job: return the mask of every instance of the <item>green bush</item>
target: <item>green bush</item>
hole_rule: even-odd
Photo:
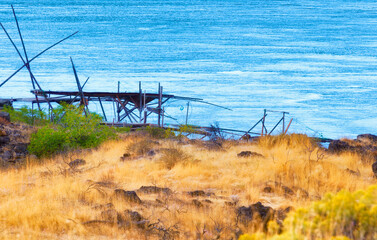
[[[173,130],[169,128],[167,129],[166,129],[155,127],[148,126],[144,129],[140,129],[146,131],[150,136],[150,137],[158,139],[170,138],[175,137],[175,134]]]
[[[328,194],[321,200],[313,203],[310,207],[298,209],[290,214],[284,221],[284,228],[282,234],[278,235],[265,236],[265,239],[295,239],[299,240],[304,239],[331,239],[335,240],[358,239],[372,240],[377,238],[377,186],[371,186],[366,190],[362,190],[352,193],[346,191],[342,191],[336,194]],[[254,235],[243,235],[241,239],[245,240],[249,239],[253,239]]]
[[[9,106],[4,106],[4,107],[3,111],[7,112],[11,115],[10,116],[12,122],[20,122],[25,123],[31,125],[43,125],[49,122],[48,117],[48,116],[45,112],[34,109],[33,110],[29,108],[26,106],[22,106],[22,107],[18,109],[14,109],[13,107]]]
[[[96,147],[106,140],[111,139],[116,137],[115,130],[107,126],[101,125],[102,118],[98,114],[90,113],[83,114],[83,107],[76,107],[72,105],[64,105],[55,109],[54,110],[54,123],[41,128],[35,133],[31,135],[30,144],[28,148],[29,152],[39,157],[51,156],[52,154],[68,150],[82,148],[91,148]]]

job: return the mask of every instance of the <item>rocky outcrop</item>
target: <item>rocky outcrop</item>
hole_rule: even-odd
[[[9,122],[9,114],[0,111],[0,167],[8,167],[18,165],[24,163],[28,154],[29,135],[33,131],[33,127],[25,125],[13,123]]]
[[[82,159],[76,159],[68,163],[69,167],[72,169],[76,169],[78,167],[86,164],[86,161]]]
[[[138,195],[137,195],[135,191],[126,191],[122,189],[116,189],[114,192],[115,197],[118,199],[123,200],[130,203],[138,203],[138,204],[142,202]]]
[[[264,156],[258,153],[249,151],[243,151],[237,154],[238,157],[259,157],[264,158]]]
[[[170,194],[172,193],[171,189],[167,188],[162,188],[155,186],[143,186],[141,187],[136,191],[141,192],[147,194],[159,194],[161,193]]]
[[[261,202],[256,202],[258,203],[253,204],[248,207],[243,206],[236,209],[237,218],[242,225],[247,225],[253,222],[254,224],[257,223],[262,224],[263,228],[265,229],[267,228],[267,224],[269,221],[274,219],[274,216],[275,212],[272,208],[268,206],[264,206]]]

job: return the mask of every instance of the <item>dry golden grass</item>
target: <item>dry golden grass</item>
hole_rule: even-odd
[[[202,144],[180,144],[172,140],[160,140],[149,144],[143,137],[131,135],[121,140],[108,142],[96,150],[73,153],[47,160],[42,165],[30,161],[24,169],[2,171],[0,178],[0,239],[149,239],[173,238],[184,239],[195,239],[234,238],[240,232],[251,232],[250,227],[237,225],[235,207],[249,205],[259,201],[276,209],[287,206],[300,207],[320,198],[327,192],[336,192],[342,189],[352,191],[365,188],[375,183],[370,165],[364,163],[357,154],[347,153],[338,156],[329,154],[311,142],[306,136],[298,135],[271,137],[262,138],[258,143],[224,142],[222,151],[209,150]],[[133,225],[123,227],[102,222],[88,222],[94,220],[104,220],[103,213],[108,203],[112,203],[114,209],[119,213],[130,210],[139,212],[147,221],[148,227],[143,229]],[[156,194],[137,192],[142,204],[126,202],[114,197],[114,189],[137,190],[142,186],[169,187],[173,193],[169,194],[160,193]],[[85,159],[87,164],[72,170],[67,163],[77,158]],[[265,157],[236,157],[240,151],[254,151]],[[137,142],[144,144],[143,148],[154,149],[157,155],[150,156],[136,146]],[[209,195],[195,197],[188,195],[188,191],[202,190]],[[120,157],[128,151],[132,151],[132,157],[120,162]],[[200,201],[200,207],[194,204],[194,198]],[[361,174],[350,174],[347,168]],[[266,187],[270,189],[271,193],[266,193]],[[166,149],[177,149],[172,152]]]

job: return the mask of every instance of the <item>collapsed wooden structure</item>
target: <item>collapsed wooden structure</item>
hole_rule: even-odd
[[[219,105],[206,102],[200,98],[182,97],[163,93],[163,88],[159,83],[157,93],[148,93],[142,90],[141,83],[139,81],[139,91],[135,92],[120,92],[120,82],[118,82],[118,92],[92,92],[84,91],[84,88],[89,79],[89,77],[82,85],[79,79],[73,60],[70,58],[75,79],[77,86],[77,91],[50,91],[43,90],[36,78],[31,69],[30,63],[50,49],[77,34],[77,31],[58,41],[31,58],[27,54],[17,17],[13,6],[11,6],[17,27],[18,32],[22,45],[24,57],[1,22],[0,25],[16,51],[22,62],[22,66],[17,69],[12,75],[0,83],[0,88],[20,71],[25,68],[29,72],[34,98],[19,98],[8,100],[14,102],[28,102],[32,104],[33,109],[35,103],[40,111],[42,104],[47,104],[49,109],[52,110],[56,104],[66,103],[71,104],[78,103],[84,106],[85,115],[89,111],[88,106],[90,102],[98,102],[101,107],[102,114],[104,119],[104,124],[108,124],[114,126],[128,126],[134,128],[147,126],[164,127],[164,117],[175,119],[165,114],[164,104],[168,101],[172,99],[198,102],[230,110],[230,109]],[[281,123],[282,127],[281,134],[286,134],[291,124],[292,118],[286,128],[285,125],[285,118],[288,112],[277,112],[282,114],[282,117],[269,132],[265,125],[268,114],[277,111],[265,110],[262,118],[258,121],[247,131],[238,130],[215,127],[217,126],[206,127],[191,125],[187,125],[187,115],[185,125],[190,127],[188,134],[199,134],[205,136],[213,136],[216,132],[221,131],[227,134],[239,136],[243,139],[251,139],[250,134],[260,136],[272,134]],[[116,118],[112,122],[107,118],[106,110],[103,105],[104,102],[111,102],[116,108]],[[157,114],[157,124],[149,123],[147,119],[152,114]],[[180,128],[180,125],[169,124],[169,127],[176,130]],[[259,125],[261,125],[261,132],[252,131]],[[50,115],[52,120],[54,115]]]

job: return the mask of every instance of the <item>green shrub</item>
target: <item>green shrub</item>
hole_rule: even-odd
[[[45,112],[34,109],[33,110],[29,108],[26,106],[22,106],[22,107],[18,109],[14,109],[13,107],[9,106],[4,106],[4,107],[3,111],[7,112],[11,115],[10,116],[12,122],[20,122],[25,123],[31,125],[43,125],[49,123],[48,116]]]
[[[150,137],[158,139],[170,138],[175,137],[175,134],[173,130],[169,128],[167,129],[160,128],[156,127],[147,126],[146,128],[140,130],[144,131],[143,130],[147,132],[148,133]]]
[[[30,143],[28,147],[29,152],[39,157],[45,156],[49,156],[55,153],[63,151],[68,148],[68,141],[67,137],[63,131],[58,131],[54,129],[50,126],[45,126],[37,131],[36,133],[32,134]]]
[[[55,116],[54,123],[41,128],[35,133],[31,135],[30,144],[28,148],[29,152],[39,157],[51,156],[52,154],[68,150],[82,148],[91,148],[96,147],[106,140],[111,139],[116,137],[115,130],[107,126],[101,125],[102,118],[98,114],[90,113],[83,114],[83,108],[70,105],[64,105],[53,110]]]
[[[362,190],[352,193],[346,191],[342,191],[336,194],[327,194],[322,200],[312,203],[312,205],[306,208],[300,208],[289,214],[283,223],[284,228],[282,234],[269,236],[264,239],[295,239],[299,240],[304,239],[331,239],[336,240],[359,239],[372,240],[377,238],[377,186],[371,186],[366,190]],[[244,235],[242,240],[253,239],[254,235]]]

